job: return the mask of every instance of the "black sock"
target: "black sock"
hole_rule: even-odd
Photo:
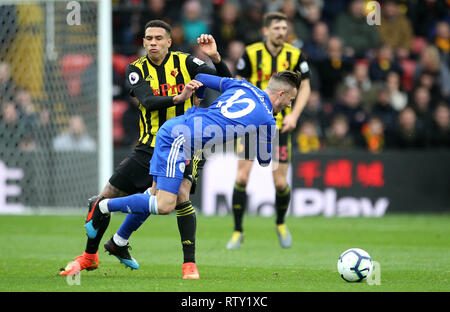
[[[275,202],[276,214],[277,215],[276,220],[276,224],[283,224],[286,213],[290,202],[290,198],[291,194],[289,185],[287,185],[287,187],[282,192],[276,191],[276,198]]]
[[[242,222],[245,211],[246,210],[247,202],[246,185],[242,185],[237,183],[235,183],[233,192],[232,201],[232,210],[234,218],[234,230],[237,231],[243,232]]]
[[[178,227],[180,234],[184,257],[184,263],[189,262],[195,262],[195,246],[196,224],[196,216],[195,211],[192,205],[191,201],[187,201],[176,206],[175,210],[176,210],[177,219]]]
[[[97,235],[94,239],[88,238],[87,241],[86,245],[85,252],[91,254],[95,254],[98,250],[100,242],[109,224],[110,220],[111,219],[109,215],[104,218],[103,218],[99,226],[98,230]]]

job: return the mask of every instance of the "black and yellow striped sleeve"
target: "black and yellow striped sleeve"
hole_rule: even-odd
[[[143,74],[140,69],[132,64],[128,64],[126,71],[126,83],[129,90],[131,96],[136,97],[139,101],[147,110],[151,111],[169,107],[175,105],[173,101],[173,96],[156,96],[148,82],[143,79]]]

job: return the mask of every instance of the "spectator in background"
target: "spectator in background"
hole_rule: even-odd
[[[302,39],[298,37],[294,30],[294,29],[293,25],[291,21],[287,20],[287,27],[286,42],[300,49],[304,46],[304,43]]]
[[[9,64],[5,62],[0,62],[0,102],[5,101],[12,101],[14,97],[15,92],[17,91],[17,87],[11,78],[11,69]]]
[[[357,141],[359,146],[373,153],[379,153],[383,151],[385,146],[384,127],[382,120],[376,116],[371,116],[368,120],[368,122],[362,126],[361,133]]]
[[[296,1],[292,0],[286,0],[283,4],[280,10],[288,16],[288,20],[292,23],[293,31],[297,36],[301,42],[299,48],[302,48],[304,42],[310,39],[313,27],[316,23],[320,21],[321,17],[321,9],[323,4],[322,1],[312,0],[300,0]]]
[[[394,71],[389,71],[387,74],[386,81],[390,94],[390,101],[391,105],[395,110],[399,111],[403,109],[408,103],[408,97],[407,95],[401,88],[400,74],[398,72]]]
[[[350,130],[351,134],[355,137],[360,133],[362,125],[366,122],[367,115],[362,107],[360,96],[360,90],[356,87],[349,87],[344,88],[345,89],[340,96],[338,101],[334,104],[334,114],[340,114],[345,115],[349,122]]]
[[[315,64],[315,67],[319,76],[320,82],[320,91],[323,98],[327,101],[329,101],[333,99],[336,93],[336,89],[339,83],[343,81],[346,74],[352,70],[352,64],[343,57],[341,40],[336,37],[331,37],[328,42],[327,57],[326,59],[322,61]]]
[[[415,112],[413,108],[408,106],[399,113],[398,122],[394,131],[390,137],[389,135],[389,141],[386,142],[390,148],[401,149],[423,149],[426,145],[425,137],[417,125],[417,117]]]
[[[449,66],[450,58],[449,54],[450,52],[450,27],[448,22],[443,21],[436,23],[436,28],[434,38],[431,40],[439,50],[441,61]]]
[[[318,125],[319,125],[321,129],[328,125],[328,116],[324,113],[325,109],[322,101],[320,93],[316,90],[311,90],[311,92],[307,103],[299,118],[297,128],[298,128],[301,123],[306,120],[310,120],[314,121]]]
[[[364,1],[360,0],[351,0],[348,11],[340,14],[336,19],[334,27],[336,35],[343,40],[344,54],[349,57],[362,58],[371,50],[375,49],[380,45],[380,39],[376,28],[367,24],[365,13]]]
[[[392,107],[391,102],[391,96],[389,88],[386,84],[381,84],[376,87],[376,101],[373,107],[371,114],[379,117],[382,121],[387,135],[389,135],[395,128],[397,120],[398,114],[397,110]]]
[[[321,141],[320,143],[318,128],[315,122],[311,120],[304,120],[301,124],[297,134],[296,140],[297,144],[297,148],[300,153],[309,153],[319,151],[321,146]]]
[[[448,15],[448,5],[445,0],[421,0],[417,1],[408,1],[409,9],[412,13],[410,14],[414,30],[415,35],[418,36],[427,38],[429,35],[432,27],[436,21],[441,20],[445,18],[446,14]]]
[[[416,85],[416,87],[421,86],[422,86],[428,89],[431,96],[431,99],[432,103],[438,103],[442,98],[439,85],[438,85],[436,76],[428,72],[424,71],[422,71],[419,75]]]
[[[422,130],[428,129],[430,127],[432,118],[431,113],[432,109],[431,97],[428,89],[424,87],[420,86],[413,91],[412,106],[416,114],[418,127]]]
[[[236,75],[236,67],[237,63],[244,53],[245,47],[244,42],[240,41],[235,40],[235,41],[230,42],[228,46],[226,56],[224,60],[231,72],[233,77]]]
[[[21,147],[21,143],[24,139],[27,134],[27,131],[23,122],[21,122],[19,112],[14,102],[3,102],[1,108],[0,131],[0,147],[2,151],[9,151],[13,152]]]
[[[364,59],[355,62],[352,73],[346,76],[342,86],[341,87],[349,86],[353,86],[358,87],[361,93],[361,100],[363,108],[368,114],[371,110],[376,100],[376,89],[369,76],[369,66],[368,62]]]
[[[298,8],[298,3],[294,0],[286,0],[281,7],[280,11],[286,15],[288,19],[288,25],[289,29],[288,33],[287,42],[288,42],[296,46],[297,48],[302,49],[304,44],[305,40],[309,34],[306,30],[306,24],[304,18],[300,16]]]
[[[191,54],[193,51],[192,46],[186,43],[185,36],[184,27],[180,24],[174,24],[172,27],[171,33],[172,43],[170,49],[172,51],[180,51]]]
[[[415,84],[418,85],[418,79],[423,72],[425,72],[433,76],[438,87],[440,92],[439,93],[441,97],[446,98],[450,97],[450,70],[447,64],[442,63],[440,58],[439,51],[435,46],[429,45],[420,53],[420,59],[417,65],[414,75]]]
[[[184,19],[182,23],[184,30],[186,42],[188,44],[196,45],[198,37],[202,34],[208,34],[210,33],[208,24],[201,14],[202,10],[202,4],[197,0],[188,0],[183,6]]]
[[[317,63],[323,61],[327,58],[327,49],[329,37],[329,30],[327,24],[323,22],[317,22],[314,26],[312,30],[312,35],[310,39],[306,41],[303,47],[303,51],[308,55],[308,59],[313,63]]]
[[[445,103],[441,101],[436,107],[433,113],[433,122],[430,130],[429,137],[429,146],[433,148],[450,148],[450,111],[449,106]]]
[[[139,31],[143,31],[141,30],[144,29],[145,25],[148,21],[157,19],[162,20],[170,24],[177,22],[180,15],[181,9],[181,1],[153,0],[146,0],[146,6],[143,11],[143,17],[141,20]]]
[[[369,74],[372,81],[385,81],[389,71],[397,71],[400,75],[403,71],[401,67],[397,62],[394,55],[392,47],[387,45],[383,45],[378,49],[376,53],[376,57],[371,61],[369,69]]]
[[[333,117],[330,127],[326,128],[325,132],[325,136],[324,143],[326,149],[335,149],[346,150],[350,149],[354,147],[354,140],[352,136],[349,132],[349,126],[347,118],[343,115],[338,114]]]
[[[335,22],[336,17],[347,10],[347,8],[348,0],[323,0],[323,6],[322,11],[323,21],[324,21],[329,25],[333,25]]]
[[[86,130],[85,124],[83,118],[79,115],[75,115],[70,118],[68,128],[66,132],[60,134],[53,139],[53,149],[56,151],[78,151],[91,152],[96,150],[96,144],[95,140],[90,137]]]
[[[116,31],[112,33],[117,33],[121,32],[122,33],[118,36],[120,41],[115,43],[116,48],[120,53],[129,54],[133,53],[132,51],[136,50],[139,46],[140,43],[138,39],[142,37],[141,32],[140,24],[142,23],[142,17],[141,12],[131,11],[133,12],[124,12],[118,16],[117,21]]]
[[[39,115],[36,110],[35,104],[33,102],[30,92],[26,90],[20,90],[15,97],[15,101],[18,105],[18,108],[21,120],[25,123],[26,126],[29,131],[34,131],[39,122]]]
[[[237,40],[241,32],[247,31],[243,29],[239,29],[239,12],[237,4],[233,2],[226,2],[221,6],[216,9],[216,16],[215,21],[212,32],[214,37],[216,41],[218,50],[221,55],[225,55],[227,47],[232,41]]]
[[[282,7],[286,1],[284,0],[265,0],[264,3],[265,1],[266,12],[273,12],[280,11]],[[287,0],[289,1],[291,0]]]
[[[409,19],[399,11],[398,0],[383,0],[383,8],[381,14],[381,24],[377,26],[380,36],[381,41],[385,45],[391,46],[394,50],[395,55],[400,59],[409,57],[413,36],[413,29]]]
[[[45,150],[50,150],[52,142],[49,138],[53,137],[55,131],[53,126],[51,122],[51,113],[49,109],[45,108],[40,111],[39,116],[38,127],[34,133],[36,140],[38,148]]]
[[[251,1],[241,8],[240,15],[240,30],[237,39],[242,40],[246,46],[247,45],[260,41],[263,36],[261,26],[259,26],[263,24],[264,6],[262,1]]]

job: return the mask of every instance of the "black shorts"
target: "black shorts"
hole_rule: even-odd
[[[283,133],[276,131],[277,135],[280,135],[273,141],[277,143],[272,148],[272,160],[277,162],[284,163],[289,163],[291,159],[291,132],[287,132]],[[237,156],[241,159],[254,160],[256,156],[256,135],[253,136],[246,133],[245,137],[235,139],[235,152]]]
[[[109,180],[109,183],[118,189],[129,194],[143,193],[150,187],[152,186],[153,181],[153,177],[149,174],[150,170],[150,161],[153,154],[153,148],[146,151],[136,149],[122,161],[116,168],[113,174]],[[192,195],[195,191],[196,185],[200,172],[203,167],[205,161],[204,158],[199,159],[194,156],[192,160],[187,165],[184,173],[184,177],[192,182],[191,193]]]

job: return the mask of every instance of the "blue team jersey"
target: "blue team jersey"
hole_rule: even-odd
[[[180,182],[183,177],[185,161],[191,158],[196,150],[201,150],[209,143],[220,144],[247,133],[256,135],[256,148],[258,162],[264,166],[270,164],[272,142],[276,129],[276,124],[270,99],[265,92],[245,81],[231,78],[224,78],[200,73],[195,79],[202,82],[204,86],[214,89],[223,93],[207,108],[201,108],[191,107],[184,115],[173,118],[165,122],[158,132],[155,143],[155,148],[150,167],[150,174],[158,178],[158,182],[163,180],[158,177],[177,178]],[[195,93],[201,97],[204,92],[203,87]]]
[[[246,81],[230,78],[221,78],[214,76],[204,74],[200,74],[195,78],[205,84],[205,86],[213,88],[223,93],[207,108],[199,108],[193,107],[186,112],[184,116],[185,119],[184,124],[190,128],[191,133],[195,134],[191,138],[191,144],[196,148],[200,148],[200,142],[204,144],[214,139],[219,143],[231,140],[237,136],[241,136],[247,133],[255,132],[257,145],[265,144],[264,148],[270,155],[272,138],[274,134],[276,122],[273,113],[272,104],[268,96],[265,92]],[[262,164],[270,162],[270,159],[257,159],[262,160]]]

